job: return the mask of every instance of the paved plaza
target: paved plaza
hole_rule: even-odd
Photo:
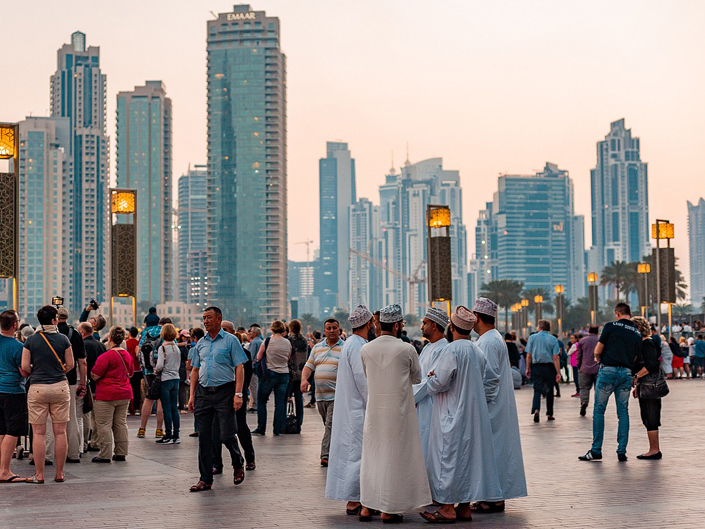
[[[326,470],[320,467],[318,459],[322,425],[316,410],[307,408],[303,435],[272,437],[270,422],[268,436],[255,438],[258,468],[237,488],[232,482],[232,470],[216,478],[212,492],[190,493],[187,488],[197,481],[197,439],[186,437],[191,430],[192,415],[182,415],[182,445],[160,446],[154,443],[155,418],[150,419],[147,439],[136,439],[139,418],[129,418],[130,452],[127,463],[93,464],[86,453],[81,464],[67,465],[65,484],[54,483],[53,467],[47,467],[45,485],[13,484],[0,486],[0,527],[135,527],[139,528],[218,527],[339,527],[360,525],[356,517],[345,516],[344,504],[323,499]],[[579,399],[570,397],[572,385],[562,384],[562,398],[556,400],[556,421],[533,424],[530,412],[532,389],[528,386],[516,392],[526,471],[530,497],[508,502],[506,513],[473,517],[472,527],[493,527],[660,528],[705,527],[705,514],[701,508],[705,485],[700,443],[705,437],[705,428],[700,404],[705,394],[705,380],[670,381],[671,394],[664,400],[661,443],[664,459],[660,461],[638,461],[635,456],[647,450],[646,434],[639,418],[637,401],[630,401],[631,429],[627,463],[616,461],[616,420],[614,403],[608,406],[603,462],[579,462],[576,458],[590,448],[592,419],[578,417]],[[13,461],[12,470],[24,476],[31,475],[33,468],[25,461]],[[405,527],[428,525],[414,512],[405,513]],[[256,416],[249,416],[251,426]]]

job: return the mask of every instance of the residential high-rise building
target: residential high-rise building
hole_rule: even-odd
[[[687,204],[688,208],[689,263],[690,267],[690,288],[691,300],[694,306],[699,307],[705,302],[705,199],[701,198],[695,206],[689,200]]]
[[[483,283],[493,280],[513,280],[523,282],[524,289],[545,288],[553,295],[555,285],[564,285],[566,298],[575,299],[585,296],[585,285],[583,217],[574,215],[573,184],[567,171],[559,169],[555,164],[547,163],[543,171],[533,175],[501,175],[498,180],[498,190],[494,195],[494,200],[481,212],[476,229],[475,252],[473,267],[476,277],[475,292],[479,292]]]
[[[222,13],[207,23],[207,124],[208,128],[207,193],[208,229],[207,233],[209,297],[235,323],[267,322],[287,316],[287,189],[286,124],[286,78],[285,57],[280,48],[280,24],[278,18],[266,16],[265,11],[253,11],[249,5],[235,5],[231,13]]]
[[[350,310],[361,304],[366,306],[379,308],[383,307],[381,292],[378,287],[381,283],[383,270],[374,264],[377,252],[376,241],[380,240],[380,208],[365,198],[359,198],[357,202],[349,207],[349,238],[351,251],[349,261],[349,304]]]
[[[80,311],[92,297],[102,302],[108,299],[109,212],[108,203],[109,168],[109,141],[106,131],[105,115],[106,103],[106,77],[100,70],[100,47],[86,47],[86,35],[77,31],[71,35],[71,43],[63,45],[58,51],[57,70],[51,78],[51,117],[68,117],[70,130],[68,151],[72,166],[69,176],[62,184],[64,201],[63,217],[64,285],[65,301],[73,312]]]
[[[117,187],[137,190],[137,302],[147,302],[151,305],[173,300],[174,294],[175,259],[173,253],[171,232],[172,218],[172,105],[162,81],[147,81],[144,86],[138,86],[132,91],[119,92],[117,96],[117,139],[116,146]]]
[[[350,246],[349,207],[356,202],[355,164],[347,143],[335,142],[326,142],[326,157],[319,160],[320,246],[320,254],[321,280],[317,286],[322,312],[324,316],[332,315],[335,307],[347,308],[348,289],[349,279],[348,275]]]
[[[611,123],[610,130],[604,140],[597,143],[597,166],[591,172],[592,232],[592,245],[589,255],[589,271],[598,273],[606,266],[615,261],[638,262],[646,255],[650,253],[649,234],[647,163],[640,161],[640,139],[632,136],[631,129],[626,129],[624,119]]]
[[[206,189],[207,171],[205,165],[196,165],[179,178],[178,185],[178,223],[177,227],[178,239],[178,300],[205,307],[208,298],[207,293],[207,260],[206,227],[207,220]]]
[[[426,206],[430,204],[449,205],[451,212],[451,225],[450,229],[454,304],[467,304],[467,235],[462,219],[462,197],[459,172],[443,169],[442,158],[433,158],[412,164],[407,160],[399,175],[392,170],[386,177],[386,183],[380,187],[380,213],[382,245],[376,251],[385,267],[382,281],[383,303],[400,303],[406,310],[421,316],[428,303],[428,293],[426,281],[427,230],[426,223]]]
[[[70,154],[70,143],[71,131],[69,118],[41,118],[30,117],[19,123],[20,139],[20,223],[20,233],[19,308],[20,317],[36,325],[36,312],[42,306],[47,304],[54,295],[68,297],[70,276],[67,272],[71,257],[64,251],[65,213],[67,197],[63,190],[71,180],[72,160]]]
[[[296,316],[292,310],[292,318],[298,318],[305,314],[310,314],[317,318],[321,314],[318,297],[314,295],[314,288],[315,266],[313,262],[305,262],[288,261],[288,299],[292,302],[292,307],[296,306]]]

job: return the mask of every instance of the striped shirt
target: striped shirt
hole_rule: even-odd
[[[305,367],[307,367],[314,372],[315,388],[315,396],[317,401],[333,401],[335,397],[337,374],[339,360],[343,343],[343,339],[339,339],[337,343],[332,347],[324,340],[314,346]]]

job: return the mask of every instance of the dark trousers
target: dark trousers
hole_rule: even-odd
[[[244,460],[248,463],[255,463],[255,453],[253,445],[251,432],[247,423],[247,408],[248,400],[246,399],[243,403],[242,407],[235,413],[237,426],[237,437],[244,453]],[[222,470],[223,466],[222,453],[222,447],[223,443],[220,439],[218,421],[214,419],[213,428],[213,467]],[[238,448],[238,457],[232,457],[233,464],[233,468],[242,468],[242,454]]]
[[[212,388],[205,388],[199,384],[196,389],[194,415],[199,434],[199,451],[198,458],[199,464],[200,480],[210,485],[213,481],[213,439],[216,435],[230,452],[234,468],[242,468],[242,460],[235,436],[237,431],[237,426],[233,404],[235,391],[235,382]],[[213,424],[216,420],[218,424],[218,431],[214,433]]]
[[[540,411],[541,405],[541,397],[545,395],[546,399],[547,416],[553,416],[554,394],[553,389],[556,384],[556,371],[554,363],[534,363],[531,367],[531,375],[533,382],[534,396],[532,406],[532,413]]]
[[[130,382],[133,394],[133,398],[131,403],[130,410],[131,412],[140,411],[142,403],[141,392],[141,383],[143,379],[143,375],[142,371],[138,371],[130,378]]]
[[[289,373],[277,373],[269,370],[266,377],[259,380],[258,395],[257,399],[258,423],[257,431],[264,434],[266,430],[267,412],[267,404],[270,394],[274,391],[275,401],[273,429],[274,435],[278,435],[285,429],[286,423],[286,394],[289,383]]]
[[[161,394],[160,399],[164,416],[165,432],[166,437],[175,439],[180,437],[180,416],[177,405],[177,398],[179,379],[170,380],[162,381],[161,388]]]
[[[180,381],[179,386],[179,390],[178,409],[183,410],[187,409],[188,402],[189,398],[189,385],[184,381]]]
[[[597,373],[593,374],[585,373],[580,371],[579,376],[580,396],[581,406],[587,407],[589,403],[590,397],[590,392],[592,388],[596,382],[597,378]]]
[[[295,410],[295,414],[297,418],[298,424],[300,429],[302,425],[304,416],[304,411],[303,396],[300,387],[300,380],[293,381],[293,380],[289,382],[289,386],[287,392],[287,397],[292,396],[294,400]]]

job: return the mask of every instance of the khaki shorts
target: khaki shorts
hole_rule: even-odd
[[[31,384],[27,396],[29,424],[46,424],[47,417],[50,413],[53,423],[66,423],[69,421],[70,399],[70,389],[67,381],[63,381],[55,384]]]

